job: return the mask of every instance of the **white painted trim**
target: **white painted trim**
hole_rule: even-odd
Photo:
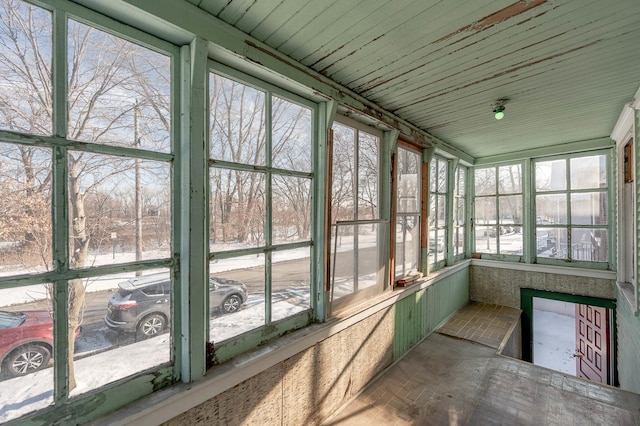
[[[573,276],[594,278],[616,280],[616,272],[582,268],[567,267],[509,262],[478,259],[471,259],[471,266],[480,266],[516,270],[529,272],[548,273]]]
[[[634,96],[634,101],[633,101],[631,106],[636,110],[640,109],[640,87],[639,87]]]
[[[627,142],[629,133],[632,129],[633,125],[633,121],[634,109],[630,104],[626,104],[621,112],[612,132],[610,136],[618,144],[622,144]]]

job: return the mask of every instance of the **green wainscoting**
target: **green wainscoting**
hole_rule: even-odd
[[[469,281],[469,268],[467,267],[436,281],[431,285],[399,301],[395,306],[394,353],[394,361],[399,358],[434,330],[455,312],[469,301],[468,285]]]

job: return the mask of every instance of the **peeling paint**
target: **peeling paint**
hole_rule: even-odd
[[[531,1],[521,0],[494,13],[485,17],[474,23],[461,28],[431,43],[435,44],[453,37],[457,35],[471,30],[476,33],[488,28],[498,23],[502,22],[519,15],[529,10],[539,6],[547,2],[547,0],[533,0]]]
[[[394,113],[402,109],[412,106],[420,104],[425,102],[451,93],[472,86],[509,74],[513,73],[522,69],[526,68],[560,57],[564,55],[590,47],[602,41],[601,38],[590,43],[556,54],[545,57],[534,61],[523,63],[511,68],[476,81],[436,94],[411,103],[408,103],[397,109]]]

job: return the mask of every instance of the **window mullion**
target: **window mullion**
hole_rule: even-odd
[[[522,229],[523,235],[523,259],[525,263],[533,263],[536,255],[536,248],[535,211],[536,207],[535,203],[536,193],[534,189],[534,184],[532,160],[526,160],[523,166],[524,170],[523,175],[522,189],[523,205]]]
[[[566,194],[565,192],[566,201],[565,202],[567,207],[566,211],[567,217],[567,223],[566,227],[567,231],[567,259],[572,261],[572,236],[571,203],[571,195],[572,191],[571,186],[571,162],[569,158],[565,159],[566,165]]]
[[[203,39],[195,38],[189,46],[184,46],[181,50],[181,77],[182,109],[180,153],[178,167],[180,171],[180,199],[176,201],[180,206],[180,223],[181,231],[180,249],[181,257],[179,279],[175,284],[175,292],[177,296],[172,299],[174,309],[180,309],[174,317],[174,336],[181,339],[176,351],[183,381],[191,381],[205,374],[207,360],[204,348],[208,339],[208,282],[208,239],[202,236],[208,235],[208,215],[203,207],[208,205],[208,174],[207,160],[209,156],[205,109],[208,103],[207,90],[207,46]],[[182,305],[189,309],[181,310]]]
[[[446,216],[445,241],[447,253],[446,260],[446,265],[453,265],[455,258],[453,246],[454,222],[454,205],[456,198],[455,190],[456,188],[456,171],[459,162],[458,158],[447,162],[447,185],[445,197],[446,197]]]
[[[67,182],[68,161],[67,150],[62,147],[55,147],[53,151],[53,192],[52,213],[53,237],[54,267],[57,276],[63,276],[68,272],[69,264],[69,243],[68,233],[69,215],[67,197]],[[68,338],[68,282],[63,279],[53,281],[54,337],[54,400],[64,402],[68,400],[69,384],[68,360],[69,355]]]
[[[313,133],[318,141],[313,146],[314,175],[315,179],[313,185],[315,190],[312,194],[312,219],[313,239],[315,243],[312,248],[312,263],[311,268],[312,272],[311,289],[312,299],[311,303],[316,321],[323,321],[328,317],[330,294],[330,283],[331,271],[330,267],[331,251],[331,221],[330,212],[332,177],[333,123],[337,109],[337,102],[329,101],[319,105],[315,110],[315,119],[313,123]]]
[[[57,9],[53,11],[53,52],[57,52],[52,57],[52,70],[53,82],[52,86],[53,106],[52,117],[53,123],[53,135],[66,139],[67,131],[67,32],[67,18],[63,11]]]
[[[272,219],[273,215],[272,208],[272,186],[273,174],[271,170],[272,164],[272,117],[273,100],[271,92],[266,92],[265,105],[265,162],[267,169],[265,180],[265,226],[264,230],[265,234],[265,243],[267,248],[272,247]],[[265,253],[265,324],[270,326],[272,318],[272,287],[272,254],[270,250]]]
[[[359,202],[359,163],[360,131],[355,128],[354,153],[354,166],[353,164],[354,172],[352,177],[353,197],[354,202],[353,211],[353,217],[356,222],[359,218],[358,212]],[[359,256],[358,239],[358,234],[359,228],[357,224],[354,224],[353,237],[354,256],[353,269],[353,289],[354,293],[358,291],[358,260]]]
[[[385,287],[392,286],[395,280],[395,263],[389,262],[392,242],[394,238],[390,231],[397,220],[395,216],[397,207],[396,202],[397,195],[393,191],[391,179],[378,179],[379,192],[378,203],[378,218],[387,221],[387,227],[380,226],[377,228],[378,236],[378,240],[384,249],[379,252],[380,257],[379,264],[387,268],[385,272]],[[380,142],[379,157],[379,176],[391,176],[392,170],[392,166],[391,162],[392,156],[396,149],[399,131],[395,130],[391,131],[385,131]],[[397,172],[395,182],[397,186]]]
[[[52,203],[52,220],[53,234],[52,243],[54,267],[57,277],[64,276],[69,270],[69,234],[68,229],[69,219],[67,186],[68,164],[67,149],[57,146],[53,149],[52,170],[53,180]],[[54,340],[53,354],[54,372],[54,401],[63,403],[67,401],[69,396],[69,366],[67,361],[69,357],[68,336],[68,300],[69,294],[68,281],[58,279],[53,282]],[[66,75],[67,59],[67,18],[61,10],[54,10],[52,35],[53,39],[53,51],[57,53],[52,56],[52,89],[53,103],[52,107],[53,135],[66,139],[67,131],[67,79]]]

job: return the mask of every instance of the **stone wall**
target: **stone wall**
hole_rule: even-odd
[[[406,290],[398,290],[399,299],[365,318],[231,388],[184,412],[164,424],[168,426],[189,425],[225,426],[244,425],[317,425],[328,418],[365,388],[370,381],[404,354],[468,301],[468,286],[469,276],[468,265],[464,265]]]
[[[357,394],[369,381],[393,362],[393,352],[394,306],[377,313],[301,352],[165,423],[165,425],[261,425],[317,425]]]
[[[520,289],[524,288],[569,294],[596,297],[610,300],[615,299],[615,281],[608,279],[542,272],[484,266],[472,265],[470,272],[469,293],[471,300],[481,302],[502,305],[520,309]]]

